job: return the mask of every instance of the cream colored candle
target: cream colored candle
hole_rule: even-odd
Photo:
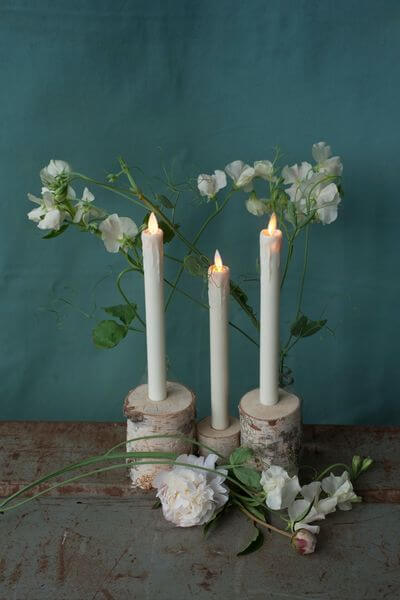
[[[211,425],[213,429],[220,430],[228,429],[229,424],[229,411],[228,407],[229,397],[228,338],[228,304],[230,289],[230,271],[228,267],[223,265],[218,249],[215,253],[214,265],[210,266],[208,274],[208,285],[210,324],[210,366],[211,388]]]
[[[163,231],[159,228],[155,214],[151,213],[148,223],[148,228],[142,232],[142,241],[144,276],[146,323],[147,362],[148,378],[148,396],[151,401],[163,401],[166,397],[166,367],[165,344],[164,304],[163,281]]]
[[[272,405],[278,403],[279,371],[279,313],[280,291],[280,255],[282,240],[282,232],[276,228],[276,217],[273,212],[267,229],[263,229],[260,234],[260,402],[264,405]]]

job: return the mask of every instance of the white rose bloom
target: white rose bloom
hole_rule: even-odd
[[[197,184],[199,191],[202,196],[207,196],[210,200],[217,194],[220,189],[226,187],[227,183],[226,176],[224,172],[220,170],[215,170],[213,175],[204,174],[200,174],[197,180]]]
[[[99,229],[102,235],[101,236],[107,250],[112,253],[117,253],[121,247],[125,245],[127,241],[132,240],[135,238],[138,232],[138,228],[132,219],[128,217],[120,217],[114,213],[101,222]]]
[[[59,210],[52,194],[48,191],[42,191],[42,198],[39,198],[29,193],[27,198],[39,206],[28,213],[28,219],[38,223],[38,228],[42,230],[59,230],[62,223],[66,215],[64,211]]]
[[[318,187],[314,190],[317,208],[317,214],[320,220],[324,224],[330,224],[336,220],[338,213],[338,205],[340,204],[341,200],[337,186],[333,182],[324,187]]]
[[[320,142],[313,145],[312,150],[313,157],[317,163],[318,171],[323,172],[330,175],[340,176],[343,171],[343,166],[340,157],[336,156],[332,156],[332,152],[330,146],[324,142]]]
[[[214,454],[210,454],[206,458],[189,455],[182,455],[177,458],[177,462],[184,462],[188,466],[174,466],[172,470],[159,472],[154,479],[153,484],[158,490],[157,495],[161,502],[164,516],[167,520],[181,527],[188,527],[205,524],[210,521],[218,510],[228,501],[229,491],[224,482],[228,471],[221,469],[215,470],[215,474],[189,466],[194,465],[214,470],[218,457]]]
[[[225,167],[225,171],[232,180],[237,188],[242,188],[249,193],[253,188],[252,181],[255,176],[255,169],[249,165],[240,160],[237,160],[230,163]]]
[[[268,210],[266,206],[266,199],[258,199],[254,192],[252,193],[246,201],[246,207],[248,211],[252,214],[256,216],[261,216],[267,213]]]
[[[273,165],[271,161],[267,160],[260,161],[254,161],[254,168],[255,176],[266,180],[271,181],[275,179],[273,175],[274,171]]]
[[[47,166],[43,168],[40,172],[40,176],[42,180],[45,185],[51,185],[56,179],[60,175],[70,173],[71,169],[68,163],[62,160],[56,160],[52,159]]]
[[[301,489],[297,476],[289,477],[287,471],[280,467],[273,465],[263,472],[260,481],[266,495],[266,505],[273,510],[279,510],[290,506]]]
[[[357,502],[361,502],[361,498],[356,495],[353,489],[353,486],[349,478],[349,473],[345,470],[341,476],[336,476],[332,473],[327,477],[322,480],[322,488],[331,498],[335,498],[337,501],[338,508],[342,510],[349,510],[352,508],[351,504]]]
[[[85,187],[82,196],[81,200],[76,204],[76,210],[75,215],[73,219],[74,223],[78,223],[82,221],[86,225],[88,225],[90,218],[100,218],[104,216],[104,212],[100,209],[92,205],[92,203],[95,198],[93,194],[92,194],[87,187]]]

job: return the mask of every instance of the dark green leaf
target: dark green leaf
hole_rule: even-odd
[[[260,473],[254,469],[247,467],[238,466],[238,467],[233,468],[233,472],[236,478],[242,483],[246,486],[250,487],[253,489],[261,489],[260,480]]]
[[[253,537],[245,547],[241,551],[237,553],[237,556],[243,556],[254,552],[260,549],[264,542],[264,537],[262,532],[258,528],[254,527],[255,531]]]
[[[313,321],[304,315],[302,315],[291,325],[291,334],[295,337],[308,337],[313,335],[323,328],[327,322],[327,319]]]
[[[161,502],[159,498],[158,497],[152,506],[151,509],[153,510],[157,509],[161,507]]]
[[[105,312],[117,318],[126,325],[129,325],[135,317],[136,313],[136,305],[122,304],[124,305],[117,305],[108,307],[104,307]]]
[[[166,208],[170,209],[174,208],[174,205],[165,195],[161,194],[157,194],[157,199],[160,203],[160,204]]]
[[[209,265],[206,265],[206,261],[205,257],[200,257],[196,255],[187,255],[184,259],[184,267],[191,275],[195,276],[199,276],[203,277],[206,273]]]
[[[59,230],[53,230],[51,231],[47,234],[42,237],[42,239],[51,239],[56,237],[64,233],[69,226],[69,224],[65,223],[67,224],[62,225]]]
[[[119,344],[120,341],[126,336],[127,330],[126,326],[124,326],[112,320],[103,320],[96,325],[92,332],[93,341],[96,346],[100,348],[112,348]]]
[[[239,465],[244,463],[251,459],[253,455],[253,451],[249,448],[245,447],[238,447],[230,456],[230,463],[233,465]]]
[[[216,513],[212,519],[203,526],[203,533],[205,538],[207,538],[210,534],[217,526],[219,522],[220,517],[221,517],[226,509],[226,505],[225,505],[218,511]]]

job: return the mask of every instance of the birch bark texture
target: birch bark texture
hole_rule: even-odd
[[[125,401],[124,408],[124,413],[127,420],[127,451],[159,451],[180,454],[192,453],[192,442],[183,439],[163,437],[143,440],[131,441],[135,438],[156,435],[178,435],[195,438],[195,396],[193,392],[182,384],[168,381],[166,387],[167,395],[166,399],[160,402],[151,401],[148,396],[148,386],[144,384],[130,391]],[[169,467],[165,465],[153,465],[141,464],[141,460],[133,461],[130,470],[130,476],[133,486],[146,490],[152,489],[153,478],[159,471]]]

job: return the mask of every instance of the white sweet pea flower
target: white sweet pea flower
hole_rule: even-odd
[[[331,498],[335,498],[337,501],[338,508],[342,510],[349,510],[352,508],[351,504],[357,502],[361,502],[361,498],[356,495],[353,489],[353,486],[349,478],[349,473],[345,470],[341,476],[336,476],[332,473],[327,477],[322,480],[322,488]]]
[[[125,246],[129,241],[134,239],[138,232],[138,228],[134,221],[128,217],[120,217],[114,213],[101,222],[98,229],[101,231],[101,237],[107,250],[112,253],[117,253],[121,247]]]
[[[87,187],[85,187],[82,196],[81,200],[76,204],[76,210],[75,215],[73,219],[74,223],[80,223],[81,221],[87,226],[91,218],[100,218],[104,216],[104,212],[100,209],[92,205],[92,203],[95,197],[89,190]]]
[[[309,178],[312,174],[312,165],[304,160],[300,165],[296,164],[290,166],[286,165],[282,170],[282,176],[284,180],[284,185],[293,185],[298,186],[305,180]]]
[[[180,455],[176,460],[187,464],[187,466],[174,466],[172,470],[159,472],[153,480],[153,486],[157,488],[157,496],[161,502],[164,517],[169,521],[180,527],[188,527],[205,524],[210,521],[218,510],[228,501],[229,491],[224,482],[228,471],[221,469],[215,469],[215,464],[218,458],[215,454],[210,454],[206,458],[189,455]],[[214,470],[216,474],[191,467],[192,464]]]
[[[56,181],[57,177],[62,175],[66,175],[72,171],[68,163],[62,160],[56,160],[52,159],[47,166],[43,168],[40,172],[40,176],[45,186],[46,185],[53,185]]]
[[[272,181],[276,179],[274,176],[274,168],[272,162],[268,160],[263,160],[259,161],[254,161],[254,168],[255,176],[264,179],[268,181]]]
[[[310,525],[312,522],[325,519],[325,515],[336,511],[337,498],[329,498],[319,499],[321,491],[321,482],[318,481],[304,486],[300,489],[303,499],[296,500],[289,506],[288,511],[289,517],[293,525],[294,531],[305,529],[313,533],[319,533],[320,526]]]
[[[200,174],[197,180],[197,184],[199,191],[202,196],[207,196],[210,200],[217,194],[220,189],[226,187],[227,183],[226,176],[224,172],[220,170],[215,170],[213,175],[204,174]]]
[[[266,199],[258,199],[255,193],[253,192],[246,201],[246,207],[248,211],[252,214],[256,216],[261,216],[267,213],[268,209],[266,205]]]
[[[317,207],[317,214],[320,221],[324,224],[330,224],[336,220],[338,213],[338,205],[340,204],[341,200],[337,186],[333,182],[325,186],[320,186],[315,189],[315,199]]]
[[[41,199],[29,193],[27,198],[39,206],[28,213],[28,219],[38,223],[38,228],[42,230],[59,230],[62,223],[66,215],[66,213],[58,208],[53,195],[48,191],[43,191]]]
[[[279,510],[287,507],[292,504],[295,498],[301,489],[297,476],[289,477],[288,472],[281,467],[272,465],[267,470],[262,472],[260,482],[266,494],[266,505],[273,510]]]
[[[255,176],[255,169],[249,165],[240,160],[237,160],[230,163],[225,167],[225,171],[232,180],[237,188],[242,188],[249,193],[253,188],[252,181]]]
[[[330,146],[324,142],[320,142],[312,145],[312,154],[317,164],[317,170],[325,173],[331,175],[340,176],[343,171],[343,166],[340,157],[336,156],[332,156],[332,152]]]

